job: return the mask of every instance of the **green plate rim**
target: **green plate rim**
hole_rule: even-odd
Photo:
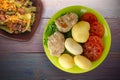
[[[45,27],[43,34],[43,39],[42,40],[44,49],[47,56],[51,63],[56,67],[61,70],[65,72],[76,74],[83,73],[91,71],[96,68],[104,61],[108,54],[110,49],[111,43],[111,33],[110,28],[107,22],[101,14],[97,11],[91,8],[86,7],[81,5],[72,5],[74,6],[69,6],[60,10],[54,14],[48,22],[46,26]],[[101,22],[104,22],[104,25],[106,30],[105,31],[107,30],[107,34],[104,35],[104,38],[106,35],[108,39],[107,40],[105,44],[107,47],[107,49],[102,52],[106,53],[107,54],[103,54],[105,55],[101,57],[100,60],[97,61],[100,63],[96,63],[96,65],[92,67],[92,68],[88,70],[85,70],[79,69],[83,71],[74,71],[67,69],[65,69],[59,66],[61,65],[57,64],[57,66],[54,61],[53,62],[51,58],[50,57],[52,56],[50,56],[48,48],[44,45],[44,40],[45,36],[44,35],[47,28],[51,21],[52,22],[57,18],[55,17],[59,14],[61,14],[61,12],[69,8],[86,8],[84,9],[88,10],[94,14],[98,17],[98,16],[102,18],[100,19],[104,20]],[[79,67],[75,66],[75,69]],[[93,64],[95,63],[93,62],[92,62]],[[56,56],[55,59],[57,58]],[[99,18],[98,19],[99,21]]]

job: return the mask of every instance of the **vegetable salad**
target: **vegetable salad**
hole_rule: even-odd
[[[15,34],[24,33],[24,32],[29,31],[29,32],[31,31],[31,27],[34,21],[35,21],[35,17],[36,7],[34,6],[33,5],[32,1],[28,0],[0,0],[0,29],[5,31],[11,34]]]

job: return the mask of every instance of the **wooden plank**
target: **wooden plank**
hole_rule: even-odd
[[[40,24],[35,34],[31,40],[27,42],[19,42],[7,39],[3,37],[0,37],[0,53],[3,52],[10,52],[8,53],[12,52],[10,53],[17,52],[44,52],[43,46],[42,43],[42,39],[43,31],[45,27],[45,26],[49,19],[42,19]],[[106,18],[107,21],[110,27],[112,35],[112,40],[111,51],[120,51],[120,46],[119,48],[120,40],[120,32],[119,34],[120,30],[119,26],[120,24],[120,18],[111,18],[113,19],[109,18]]]
[[[77,5],[81,5],[89,7],[94,9],[101,13],[104,17],[109,18],[116,18],[120,17],[120,10],[119,3],[120,5],[120,0],[113,0],[115,1],[111,0],[51,0],[53,1],[47,0],[41,0],[43,4],[44,8],[43,16],[41,17],[45,18],[49,18],[59,10],[68,6]]]
[[[111,45],[111,50],[109,51],[120,51],[120,44],[119,46],[120,42],[120,26],[119,28],[120,22],[120,18],[116,19],[107,19],[107,21],[110,27],[111,31],[111,38],[112,36]]]
[[[4,54],[0,54],[0,79],[3,80],[67,80],[65,79],[72,80],[104,80],[102,79],[109,80],[120,80],[119,72],[120,70],[120,62],[119,64],[120,58],[120,52],[110,52],[110,53],[107,58],[99,67],[94,70],[91,71],[87,73],[79,74],[72,74],[64,72],[60,70],[54,66],[52,64],[48,59],[44,53],[42,54],[33,53],[29,54],[25,53],[24,54],[22,53]]]

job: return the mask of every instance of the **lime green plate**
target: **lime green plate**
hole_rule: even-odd
[[[51,17],[51,18],[48,22],[45,28],[43,36],[43,44],[45,52],[47,56],[54,66],[55,66],[61,70],[66,71],[64,72],[75,73],[84,73],[92,70],[99,66],[104,60],[107,56],[108,55],[111,44],[111,33],[108,25],[106,21],[102,15],[96,11],[90,8],[82,6],[76,5],[78,6],[70,6],[63,9],[59,11]],[[60,64],[58,62],[58,57],[51,56],[47,46],[47,40],[50,35],[54,33],[57,29],[54,23],[55,20],[59,17],[67,13],[70,13],[68,12],[73,12],[77,14],[79,17],[80,20],[81,15],[86,12],[90,12],[94,14],[98,19],[99,22],[103,24],[105,31],[105,33],[103,37],[104,45],[104,50],[102,55],[100,59],[94,62],[92,62],[92,66],[91,69],[87,70],[84,70],[80,68],[75,65],[70,69],[66,69],[60,66]]]

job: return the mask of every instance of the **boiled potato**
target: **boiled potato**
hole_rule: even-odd
[[[76,41],[71,38],[67,38],[65,41],[65,47],[71,54],[75,55],[82,54],[83,50],[82,46],[76,42]]]
[[[64,54],[60,56],[58,60],[60,65],[64,68],[68,69],[73,67],[74,63],[74,58],[68,54]]]
[[[80,68],[87,70],[91,68],[92,64],[90,60],[83,56],[79,55],[78,55],[74,57],[75,64]]]
[[[84,21],[81,21],[79,22],[75,25],[73,26],[72,31],[72,36],[75,41],[82,43],[84,43],[88,40],[89,36],[90,24],[88,22]]]

